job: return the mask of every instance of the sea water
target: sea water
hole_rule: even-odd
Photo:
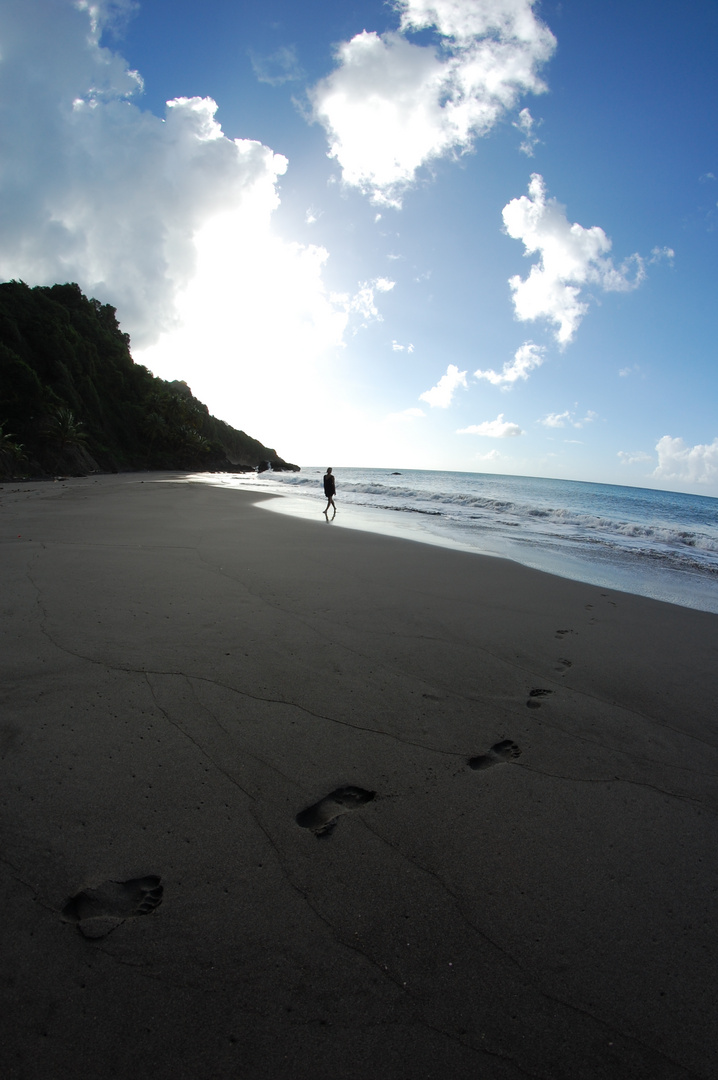
[[[353,468],[335,470],[337,515],[330,525],[363,528],[503,557],[565,577],[718,613],[718,499],[672,492],[572,481],[477,473]],[[284,497],[264,504],[276,511],[314,517],[324,523],[323,468],[305,468],[299,473],[225,474],[205,475],[211,481]]]

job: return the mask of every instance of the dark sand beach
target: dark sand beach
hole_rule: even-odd
[[[319,496],[316,523],[258,510],[250,493],[129,475],[5,486],[0,491],[2,1005],[0,1011],[0,1074],[8,1080],[222,1080],[415,1080],[441,1078],[492,1080],[680,1080],[718,1075],[718,879],[716,833],[718,762],[718,616],[553,577],[506,561],[326,525]]]

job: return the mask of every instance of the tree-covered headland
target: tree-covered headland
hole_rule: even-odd
[[[206,406],[194,397],[185,382],[161,380],[131,358],[129,336],[121,331],[113,306],[85,297],[77,284],[29,287],[23,282],[0,283],[0,477],[36,477],[165,468],[184,471],[265,468],[297,470],[257,440],[210,415]]]

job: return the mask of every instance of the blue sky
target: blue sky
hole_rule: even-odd
[[[533,5],[529,0],[399,0],[395,3],[171,0],[2,0],[0,21],[0,276],[40,284],[75,279],[87,293],[114,304],[137,359],[163,378],[183,378],[214,413],[302,465],[415,467],[572,478],[718,495],[717,243],[718,237],[718,7],[710,0],[566,0]]]

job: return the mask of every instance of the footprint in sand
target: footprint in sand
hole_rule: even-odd
[[[517,744],[511,740],[507,739],[493,745],[487,753],[469,759],[468,763],[470,767],[475,770],[480,770],[485,769],[520,756],[521,751]]]
[[[558,658],[557,663],[562,666],[554,669],[555,671],[560,672],[565,674],[565,670],[571,667],[572,663],[570,660],[562,658]]]
[[[82,934],[88,938],[100,938],[108,935],[127,919],[150,913],[161,903],[163,891],[160,877],[152,875],[141,878],[124,881],[107,881],[98,887],[83,890],[68,900],[62,910],[63,921],[75,923]]]
[[[354,786],[345,786],[337,789],[316,803],[297,814],[295,821],[302,827],[309,829],[318,837],[329,835],[336,825],[339,816],[354,810],[371,801],[375,798],[376,792],[370,791]]]
[[[536,699],[545,696],[550,695],[553,691],[549,689],[535,688],[530,690],[529,695],[529,699],[526,703],[528,708],[540,708],[540,701]]]

